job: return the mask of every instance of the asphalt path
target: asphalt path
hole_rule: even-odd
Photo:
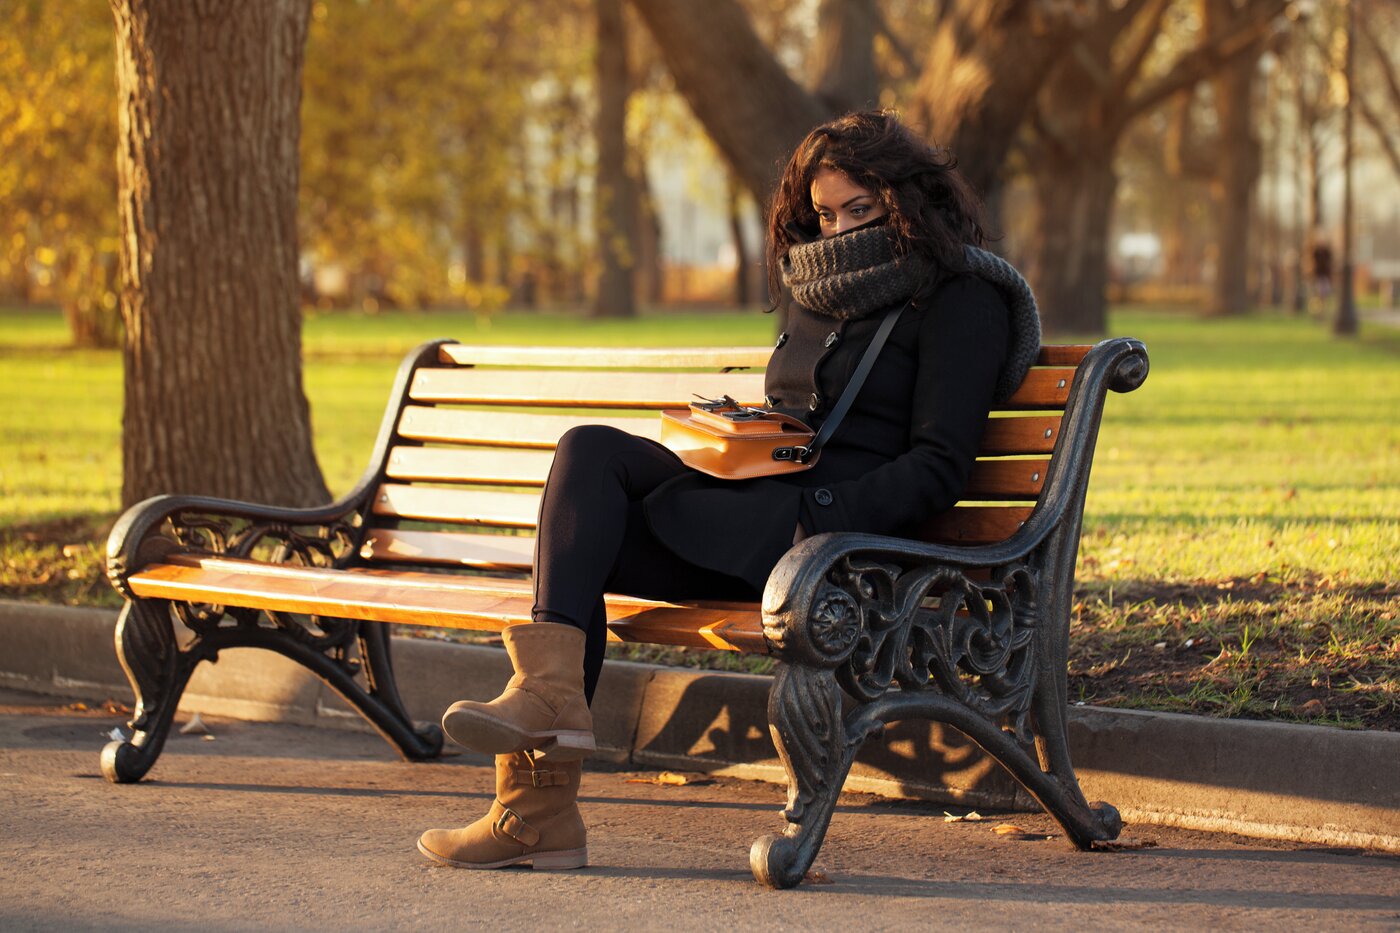
[[[1127,827],[1125,836],[1148,847],[1112,852],[1077,853],[1061,838],[1017,838],[992,831],[1001,822],[1013,823],[1032,837],[1058,830],[1046,815],[1002,814],[981,822],[944,822],[943,807],[853,795],[842,799],[812,881],[790,891],[770,891],[753,882],[746,860],[752,838],[781,828],[782,788],[730,779],[675,787],[645,782],[653,773],[594,771],[585,776],[582,796],[592,864],[579,872],[469,871],[434,866],[417,853],[413,841],[424,828],[467,822],[488,807],[492,784],[485,758],[466,755],[431,765],[400,762],[377,736],[334,730],[214,720],[213,737],[175,736],[146,783],[111,786],[98,773],[98,751],[121,716],[66,708],[51,699],[0,691],[0,930],[180,930],[603,929],[728,930],[1034,929],[1400,930],[1400,858],[1151,827]]]

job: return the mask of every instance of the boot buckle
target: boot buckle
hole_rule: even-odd
[[[567,772],[544,769],[517,769],[512,772],[516,783],[531,786],[537,789],[550,787],[567,785],[570,781]]]
[[[528,847],[536,844],[539,839],[539,833],[510,808],[502,806],[502,813],[494,825],[498,832]]]

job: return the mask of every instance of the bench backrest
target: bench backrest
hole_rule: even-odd
[[[602,422],[652,439],[659,435],[659,409],[685,407],[695,394],[716,397],[723,392],[747,404],[762,405],[763,373],[771,348],[687,348],[677,349],[473,347],[446,342],[426,349],[401,372],[399,398],[393,399],[380,443],[383,460],[361,557],[366,562],[418,563],[519,571],[530,567],[540,490],[545,481],[557,439],[571,426]],[[1075,370],[1090,348],[1086,346],[1048,346],[1013,397],[993,412],[962,504],[930,521],[921,533],[924,540],[966,544],[1004,541],[1027,518],[1042,490]]]

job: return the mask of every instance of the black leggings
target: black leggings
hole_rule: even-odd
[[[586,695],[591,705],[604,659],[607,631],[603,593],[614,592],[656,599],[697,598],[755,600],[759,595],[742,579],[691,564],[674,554],[653,534],[645,518],[641,500],[667,480],[689,471],[674,454],[659,444],[607,426],[591,425],[571,429],[560,440],[541,501],[534,564],[534,620],[575,625],[586,632],[584,679]]]

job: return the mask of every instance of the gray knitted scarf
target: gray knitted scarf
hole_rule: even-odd
[[[783,282],[792,292],[794,300],[815,313],[843,319],[858,319],[911,298],[933,273],[931,262],[917,254],[897,256],[894,249],[894,234],[888,226],[879,225],[828,238],[791,245],[783,264]],[[1024,278],[1000,256],[967,244],[964,248],[967,271],[989,282],[998,290],[1010,311],[1008,348],[995,391],[996,402],[1005,401],[1020,384],[1039,353],[1041,330],[1035,298]]]

